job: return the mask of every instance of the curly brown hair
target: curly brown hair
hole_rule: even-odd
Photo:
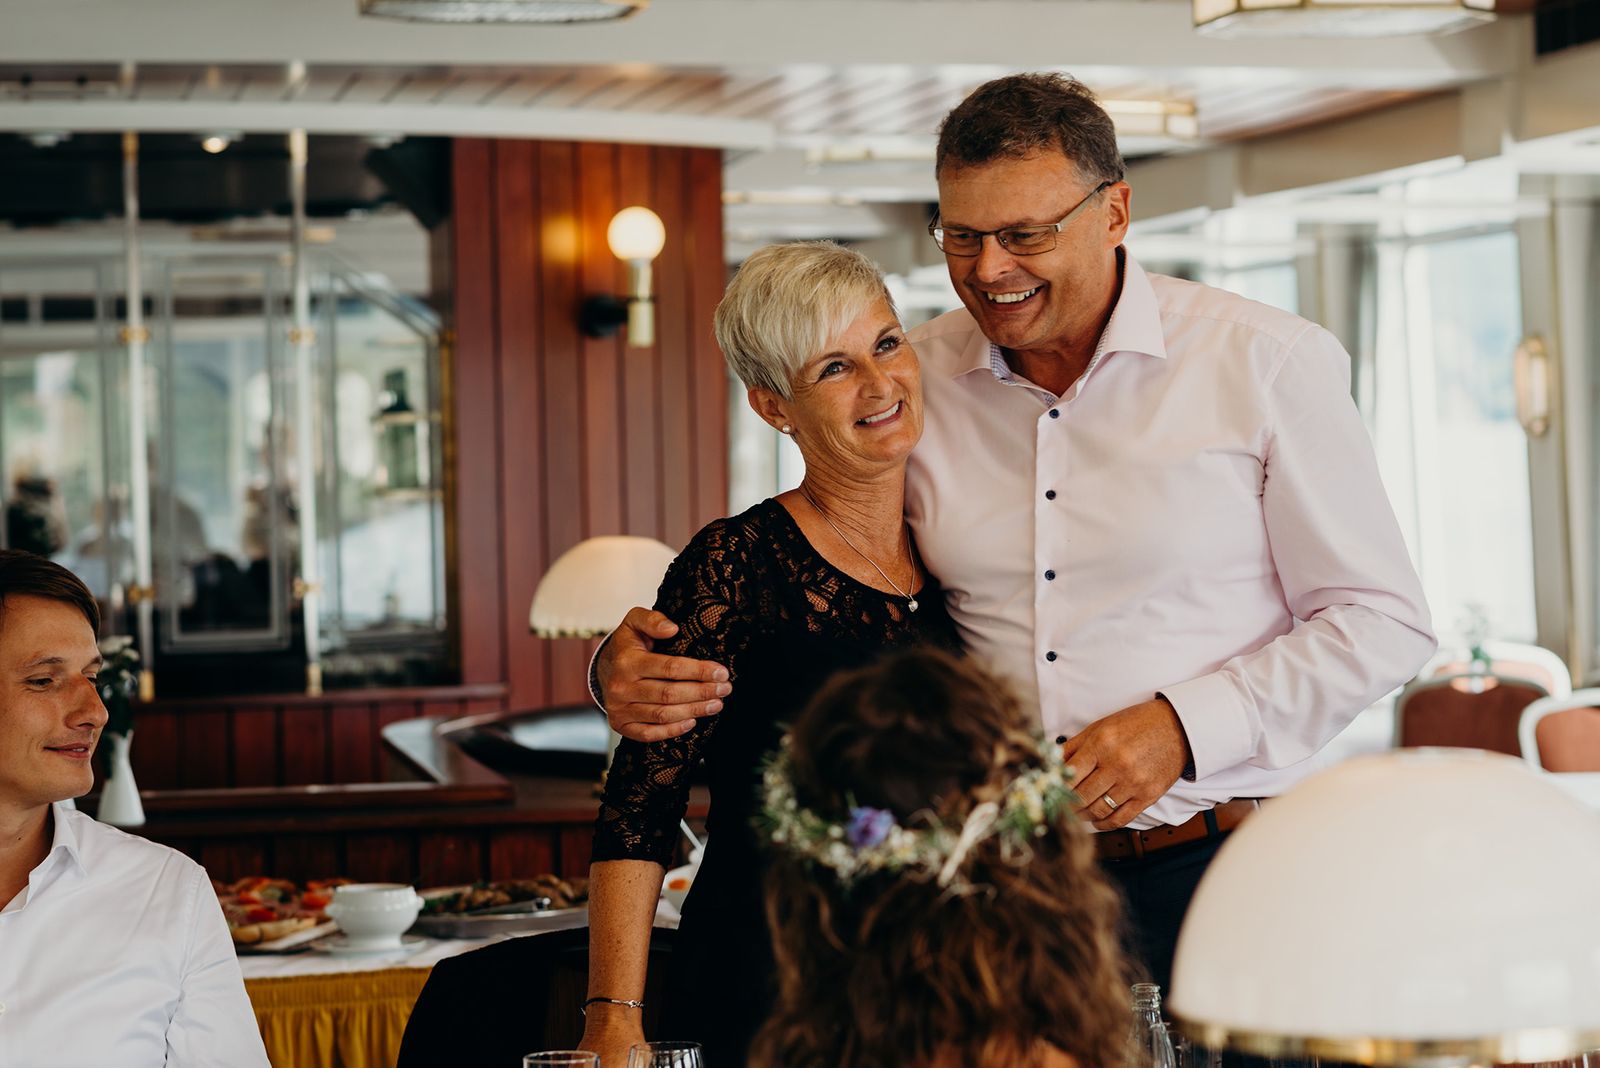
[[[1118,145],[1114,124],[1086,84],[1058,73],[1031,73],[1002,77],[979,86],[945,117],[940,127],[935,160],[936,174],[943,174],[946,168],[983,164],[999,159],[1021,158],[1045,150],[1058,150],[1075,163],[1085,182],[1120,181],[1125,177],[1125,165]]]
[[[1052,1047],[1084,1066],[1115,1063],[1128,1027],[1128,969],[1120,948],[1120,899],[1098,869],[1090,835],[1075,817],[1063,812],[1021,859],[993,835],[970,849],[961,869],[973,892],[953,893],[908,870],[866,876],[848,887],[792,853],[775,856],[766,876],[766,903],[779,977],[778,1005],[755,1040],[750,1063],[765,1068],[882,1068],[904,1064],[1029,1065]],[[818,694],[792,728],[790,759],[799,804],[844,821],[853,806],[888,809],[904,827],[927,811],[949,826],[960,826],[975,805],[1003,798],[1006,787],[1022,770],[1043,764],[1034,726],[1007,687],[973,664],[932,649],[897,653],[873,666],[839,676]]]

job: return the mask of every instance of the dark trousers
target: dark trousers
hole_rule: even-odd
[[[1173,959],[1180,927],[1202,875],[1226,838],[1225,834],[1151,853],[1144,856],[1102,861],[1102,868],[1120,890],[1125,903],[1127,926],[1127,951],[1146,980],[1160,985],[1164,999],[1170,992]]]

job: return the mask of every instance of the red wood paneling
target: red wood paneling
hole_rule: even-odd
[[[327,711],[324,706],[286,707],[281,710],[281,748],[284,785],[316,784],[328,782],[329,769],[328,752],[329,744]]]
[[[179,720],[179,779],[181,787],[202,789],[229,786],[230,764],[229,715],[225,709],[188,710]]]
[[[131,760],[137,782],[148,788],[174,788],[178,787],[179,747],[178,716],[174,711],[159,709],[140,709],[134,722]]]
[[[422,886],[442,886],[473,882],[481,878],[484,865],[483,844],[479,834],[463,829],[441,832],[425,832],[417,835],[419,880]]]
[[[282,770],[279,749],[280,734],[277,709],[268,708],[245,708],[233,710],[232,786],[274,786],[282,783]],[[157,784],[149,783],[148,788],[157,788]]]
[[[459,635],[463,683],[496,682],[507,678],[501,623],[502,574],[499,565],[503,525],[499,482],[498,349],[494,256],[495,216],[491,142],[464,138],[454,143],[452,232],[458,249],[453,261],[455,301],[452,396],[454,463],[450,465],[455,507],[453,568],[456,580],[450,594]]]
[[[329,706],[327,711],[330,746],[330,781],[337,783],[353,783],[374,781],[379,768],[375,762],[371,740],[376,734],[374,709],[369,705]]]
[[[496,275],[495,312],[500,343],[493,365],[498,381],[499,418],[503,431],[499,442],[498,477],[502,522],[499,584],[504,592],[497,624],[507,656],[506,677],[515,693],[544,694],[549,674],[548,649],[528,633],[528,613],[544,560],[544,472],[542,464],[541,416],[544,360],[541,332],[545,309],[540,299],[538,268],[541,261],[541,236],[538,220],[539,187],[535,143],[524,141],[494,142]]]
[[[697,523],[713,517],[699,509],[693,495],[695,426],[691,405],[693,359],[687,270],[677,269],[656,273],[658,349],[660,356],[660,475],[659,490],[663,511],[663,541],[675,547],[682,547],[697,529]],[[689,220],[686,189],[687,157],[685,150],[674,148],[655,148],[653,208],[662,217],[667,233],[662,259],[681,264]]]

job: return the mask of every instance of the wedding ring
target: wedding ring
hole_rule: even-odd
[[[1117,802],[1115,802],[1108,794],[1106,794],[1101,797],[1107,804],[1111,810],[1115,810],[1118,806]]]

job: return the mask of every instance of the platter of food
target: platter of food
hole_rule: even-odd
[[[352,880],[341,878],[307,882],[303,887],[290,881],[261,876],[252,876],[227,884],[212,880],[237,953],[272,953],[298,951],[313,940],[334,931],[336,927],[323,910],[331,902],[334,888]]]
[[[549,874],[530,879],[502,880],[421,890],[424,905],[412,931],[441,938],[484,938],[501,934],[522,933],[582,926],[587,923],[587,880],[582,878],[562,879]]]

